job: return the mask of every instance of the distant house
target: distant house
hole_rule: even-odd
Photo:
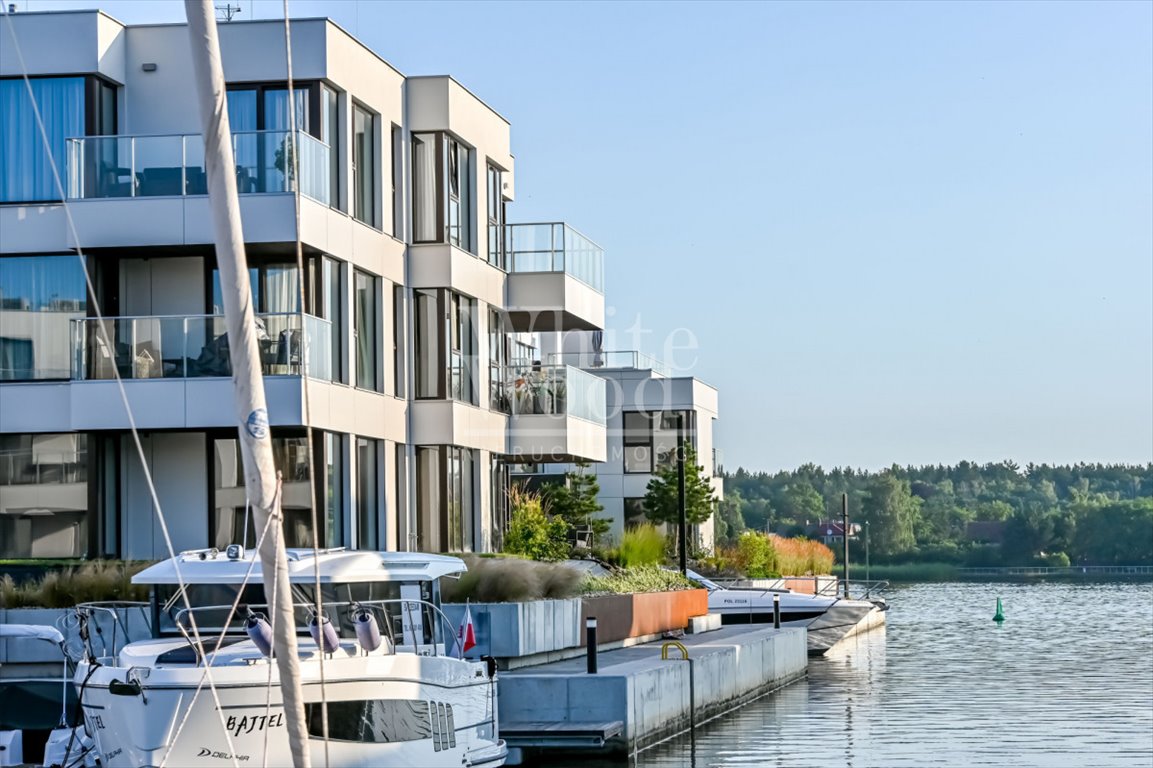
[[[972,521],[966,524],[966,537],[968,541],[991,544],[1001,544],[1004,538],[1005,522],[1001,521]]]
[[[822,521],[814,525],[810,525],[806,532],[808,538],[820,541],[827,545],[843,542],[844,536],[844,527],[841,521]],[[860,523],[849,522],[849,538],[858,538],[862,530]]]

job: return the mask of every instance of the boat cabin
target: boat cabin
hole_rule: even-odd
[[[348,551],[343,549],[288,549],[287,560],[299,635],[307,636],[316,605],[316,589],[319,582],[322,611],[341,638],[356,638],[356,614],[370,613],[379,625],[380,634],[395,646],[422,647],[442,645],[453,634],[441,611],[439,578],[463,573],[467,566],[457,557],[413,552]],[[223,551],[216,549],[187,551],[143,570],[131,579],[134,584],[149,585],[152,634],[156,638],[188,635],[193,619],[199,630],[245,637],[247,617],[267,615],[268,605],[258,553],[233,545]]]

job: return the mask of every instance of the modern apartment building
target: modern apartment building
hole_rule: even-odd
[[[606,381],[607,431],[606,459],[582,469],[570,465],[544,464],[528,468],[518,466],[513,478],[534,478],[536,483],[561,482],[560,473],[572,471],[587,471],[595,474],[600,490],[598,498],[604,509],[603,516],[612,522],[612,535],[645,520],[643,501],[649,483],[660,469],[674,464],[679,433],[683,430],[683,441],[695,449],[696,460],[719,500],[723,496],[722,457],[713,437],[718,413],[718,391],[710,385],[692,376],[677,376],[667,364],[637,350],[601,350],[601,336],[590,332],[569,332],[544,338],[545,356],[551,365],[575,366],[601,377]],[[698,547],[714,547],[713,519],[695,527],[693,540]]]
[[[282,471],[287,543],[297,545],[452,551],[493,549],[504,523],[510,466],[606,462],[614,448],[605,422],[613,417],[606,379],[547,351],[561,349],[561,335],[603,330],[605,311],[602,249],[567,224],[508,222],[515,189],[508,121],[450,77],[406,77],[328,19],[297,19],[292,26],[292,93],[288,88],[283,21],[232,22],[219,26],[242,215],[277,467]],[[155,509],[161,507],[176,550],[256,540],[245,506],[228,359],[187,30],[183,24],[126,25],[96,11],[10,14],[18,45],[0,44],[0,537],[0,557],[164,557],[168,551]]]

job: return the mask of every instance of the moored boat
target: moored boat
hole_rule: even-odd
[[[805,627],[808,631],[808,647],[810,654],[822,654],[847,635],[873,610],[888,610],[884,600],[852,600],[834,596],[802,594],[786,590],[765,590],[753,588],[728,588],[690,570],[686,576],[708,590],[709,612],[721,614],[723,624],[741,624],[774,623],[774,602],[779,603],[780,621],[782,627]]]
[[[329,550],[288,550],[289,578],[293,595],[307,730],[314,764],[340,766],[501,766],[508,752],[497,734],[497,692],[494,665],[460,658],[455,629],[441,613],[438,579],[467,569],[459,558],[418,553]],[[277,664],[270,657],[263,584],[252,554],[231,546],[226,553],[214,550],[186,552],[141,571],[132,581],[151,586],[152,638],[126,644],[101,656],[90,642],[74,676],[81,707],[105,768],[169,765],[288,765],[291,760]],[[317,572],[323,616],[315,616]]]

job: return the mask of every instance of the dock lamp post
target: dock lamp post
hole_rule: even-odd
[[[866,581],[870,581],[869,541],[869,520],[865,519],[865,549],[866,571]]]
[[[679,567],[683,575],[687,575],[687,521],[685,475],[685,414],[683,410],[677,413],[677,447],[678,537],[679,543],[678,547]]]

